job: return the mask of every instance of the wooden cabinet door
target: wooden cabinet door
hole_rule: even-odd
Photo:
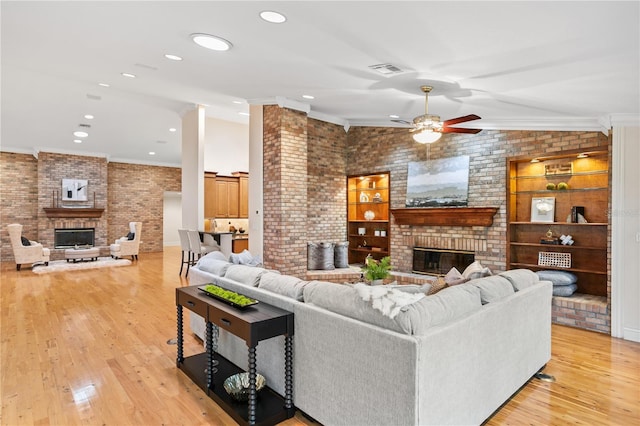
[[[230,217],[229,214],[228,204],[229,192],[229,186],[227,181],[216,180],[215,191],[215,198],[216,202],[215,209],[215,217],[222,218]]]
[[[204,218],[211,218],[216,217],[216,178],[215,174],[205,173],[204,186]]]
[[[239,177],[239,218],[249,218],[248,201],[248,189],[249,191],[248,182],[248,178],[244,177]]]
[[[228,182],[228,196],[227,200],[228,212],[228,217],[236,218],[239,217],[239,182],[237,180]]]

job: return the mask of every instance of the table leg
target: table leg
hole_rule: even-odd
[[[249,388],[248,411],[248,424],[253,425],[256,423],[256,400],[257,396],[256,387],[256,346],[251,346],[248,351],[249,371]]]
[[[293,355],[292,336],[286,334],[285,339],[285,408],[290,409],[293,407],[292,397],[293,393],[293,368],[292,370]]]
[[[176,364],[178,365],[184,361],[183,348],[183,306],[178,304],[177,307],[177,357]]]

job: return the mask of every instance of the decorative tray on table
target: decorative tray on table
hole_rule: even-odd
[[[250,306],[257,305],[259,301],[221,287],[213,284],[207,284],[197,288],[202,291],[203,291],[205,295],[209,296],[239,309],[244,309]]]

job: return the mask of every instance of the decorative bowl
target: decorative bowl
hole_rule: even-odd
[[[225,391],[234,399],[238,401],[247,401],[249,396],[249,372],[243,372],[231,376],[226,379],[223,384]],[[256,374],[256,392],[260,391],[266,384],[266,379],[261,374]]]
[[[369,210],[366,210],[364,214],[364,218],[367,220],[373,220],[375,217],[375,213],[373,211]]]

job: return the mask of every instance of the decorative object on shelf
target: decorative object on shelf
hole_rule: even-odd
[[[553,232],[550,228],[545,235],[545,238],[542,238],[540,241],[541,244],[557,245],[561,244],[558,238],[553,235]]]
[[[548,266],[562,268],[571,268],[571,253],[545,252],[539,252],[538,257],[538,265],[543,266]]]
[[[358,235],[360,236],[364,236],[366,233],[366,228],[360,227],[358,229]]]
[[[378,229],[374,230],[374,236],[375,236],[379,237],[380,235],[380,231],[381,230]]]
[[[373,198],[373,202],[377,202],[378,203],[382,202],[382,198],[380,193],[375,193],[375,194]]]
[[[249,372],[243,372],[231,376],[224,380],[223,386],[226,392],[236,401],[247,401],[249,396]],[[256,391],[263,389],[266,384],[266,379],[260,374],[256,374]]]
[[[375,217],[375,213],[371,210],[366,210],[364,214],[364,218],[367,220],[373,220]]]
[[[564,182],[561,182],[557,184],[557,189],[560,190],[565,190],[569,189],[569,185],[568,184]]]
[[[369,202],[369,197],[366,193],[362,192],[359,198],[361,203],[364,203]]]
[[[547,183],[546,185],[546,189],[549,190],[556,190],[556,184],[554,183]]]
[[[376,187],[376,182],[374,181],[370,181],[369,184],[369,188],[371,189],[375,189]]]
[[[208,296],[212,297],[225,303],[240,309],[243,309],[259,303],[258,301],[237,293],[212,284],[207,284],[202,287],[197,288],[205,293]]]
[[[468,205],[469,160],[469,156],[460,156],[424,162],[408,162],[406,207],[463,207]]]
[[[380,232],[380,236],[382,237],[386,237],[387,235],[386,230],[381,230]]]
[[[531,222],[554,222],[555,201],[555,197],[532,197],[531,214]]]
[[[375,259],[369,254],[365,260],[365,264],[362,270],[366,279],[371,282],[372,285],[382,284],[382,281],[390,275],[390,271],[392,268],[390,258],[389,256],[385,256],[379,261]]]
[[[573,240],[571,235],[561,235],[559,238],[561,242],[562,245],[572,245],[574,244],[574,240]]]
[[[570,222],[573,223],[580,223],[579,220],[579,216],[581,215],[584,219],[585,210],[584,206],[572,206],[571,213],[571,218]]]

